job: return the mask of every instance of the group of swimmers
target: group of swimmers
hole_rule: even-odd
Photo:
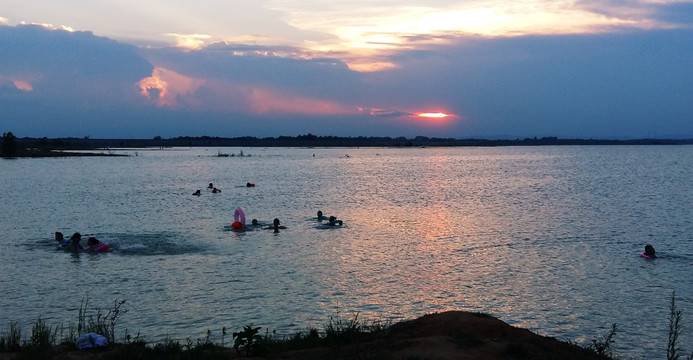
[[[245,218],[241,221],[234,221],[231,227],[233,230],[240,231],[246,230],[248,228],[259,228],[263,226],[257,219],[252,219],[250,227],[245,224]],[[279,218],[275,218],[272,225],[262,228],[268,230],[274,230],[275,233],[278,233],[280,229],[286,229],[286,227],[281,225]]]
[[[213,183],[209,183],[208,188],[209,189],[210,189],[212,193],[219,193],[222,191],[214,187]],[[199,189],[192,193],[192,195],[196,196],[200,196],[201,194],[201,190]]]
[[[65,250],[77,253],[85,251],[95,253],[109,252],[110,249],[107,243],[102,242],[93,236],[88,238],[86,243],[87,247],[85,249],[80,243],[81,239],[81,235],[79,232],[75,232],[69,239],[64,239],[64,235],[59,231],[55,233],[55,239],[57,243],[57,250]]]
[[[323,220],[327,220],[327,224],[326,222],[325,225],[334,226],[340,226],[344,225],[342,220],[338,220],[335,216],[331,216],[327,217],[328,216],[323,215],[322,211],[319,210],[317,213],[317,219],[321,224]]]
[[[213,183],[209,183],[208,187],[207,188],[211,190],[212,193],[219,193],[222,191],[214,186]],[[201,194],[201,190],[199,189],[192,193],[192,195],[196,196],[200,196]],[[256,185],[253,183],[247,182],[245,186],[248,187],[253,187]]]
[[[246,226],[245,221],[244,213],[242,219],[235,214],[235,220],[232,224],[231,228],[235,230],[243,230],[249,227],[262,227],[263,225],[259,223],[258,219],[252,219],[250,226]],[[334,216],[328,216],[323,215],[322,211],[317,211],[317,219],[320,224],[330,226],[343,226],[343,220],[338,219]],[[275,218],[272,225],[262,228],[268,230],[272,230],[276,233],[278,233],[280,229],[286,229],[286,226],[282,226],[280,220],[277,218]],[[240,208],[236,210],[236,213],[242,213],[242,210]],[[327,222],[323,224],[323,220],[327,220]]]

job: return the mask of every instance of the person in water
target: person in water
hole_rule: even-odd
[[[208,187],[209,189],[213,189],[214,188],[213,183],[209,183]]]
[[[55,239],[57,243],[57,248],[60,249],[61,249],[69,245],[69,238],[68,240],[64,239],[64,234],[63,236],[62,232],[57,231],[59,232],[55,232]]]
[[[322,211],[320,210],[318,210],[317,213],[317,220],[320,221],[327,219],[327,217],[323,215]]]
[[[87,241],[87,250],[91,252],[107,252],[109,251],[108,244],[104,243],[103,243],[96,238],[94,237],[89,237]]]
[[[339,225],[339,226],[343,225],[343,221],[342,220],[338,220],[335,216],[330,216],[328,220],[328,225],[334,226]]]
[[[201,195],[201,190],[198,189],[198,190],[193,193],[192,195],[199,196]]]
[[[81,235],[79,232],[75,232],[71,237],[69,241],[69,249],[73,252],[80,252],[84,250],[80,243],[81,239]]]
[[[212,191],[212,193],[219,193],[222,191],[220,190],[215,187],[214,187]]]
[[[274,230],[275,234],[279,232],[279,229],[286,229],[286,227],[285,226],[281,226],[280,221],[277,217],[273,221],[273,226],[266,228],[267,229]]]
[[[649,258],[655,258],[657,257],[656,254],[654,247],[651,245],[649,244],[645,246],[645,250],[644,254]]]

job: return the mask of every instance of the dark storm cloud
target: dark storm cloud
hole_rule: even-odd
[[[136,84],[142,78],[150,75],[153,68],[149,62],[138,54],[138,48],[105,38],[96,36],[89,32],[72,32],[48,29],[42,26],[26,25],[13,27],[0,26],[0,81],[0,105],[5,116],[5,126],[13,128],[18,134],[49,130],[58,130],[103,125],[101,116],[84,117],[87,112],[91,114],[98,109],[111,109],[115,107],[128,106],[141,102]]]
[[[151,73],[152,65],[139,55],[135,47],[122,44],[106,38],[94,36],[91,32],[70,32],[59,30],[50,30],[43,27],[30,25],[13,27],[0,26],[0,46],[3,50],[0,54],[0,76],[26,82],[32,87],[32,92],[26,96],[39,101],[56,101],[79,104],[89,100],[105,100],[98,97],[107,96],[110,104],[123,102],[130,96],[133,85],[143,77]]]

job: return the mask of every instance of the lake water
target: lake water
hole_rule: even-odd
[[[109,310],[116,299],[125,299],[128,312],[122,316],[115,335],[139,333],[150,341],[204,337],[209,329],[218,340],[223,326],[233,332],[251,323],[284,335],[324,325],[334,316],[396,321],[447,310],[482,311],[538,333],[587,345],[607,334],[613,322],[619,326],[613,347],[621,355],[665,359],[671,293],[676,290],[677,306],[684,311],[683,348],[693,351],[693,146],[567,146],[563,147],[298,149],[290,148],[185,148],[158,150],[117,150],[133,156],[0,160],[0,223],[5,240],[0,243],[0,332],[16,321],[27,335],[38,316],[50,324],[75,324],[81,302],[87,297],[91,306]],[[54,250],[54,231],[94,236],[109,243],[114,250],[106,254],[73,254]],[[286,228],[277,233],[270,230],[229,231],[235,208],[242,207],[247,217],[269,224],[276,216]],[[317,226],[316,210],[344,219],[343,227],[329,228]],[[648,261],[638,256],[648,242],[654,245],[660,258]],[[223,192],[214,195],[205,187],[211,182]],[[246,156],[218,157],[219,153],[239,154],[241,150]],[[190,195],[201,188],[201,197]]]

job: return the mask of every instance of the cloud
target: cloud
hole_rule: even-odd
[[[211,76],[194,78],[166,69],[158,67],[153,70],[152,76],[144,79],[139,83],[142,95],[157,106],[190,111],[210,111],[244,113],[253,115],[286,114],[318,115],[331,116],[357,113],[356,107],[314,96],[301,95],[291,91],[284,91],[268,85],[262,85],[236,82],[222,76],[215,77]]]
[[[693,24],[693,2],[685,2],[681,2],[673,3],[666,5],[659,6],[655,12],[653,17],[662,22],[672,24],[678,26],[682,26],[690,28]]]
[[[415,114],[407,112],[396,110],[388,109],[366,108],[361,108],[360,110],[369,114],[373,116],[380,117],[391,117],[393,118],[405,116],[411,116]]]
[[[70,32],[37,25],[22,25],[17,27],[0,26],[0,65],[0,80],[5,88],[9,85],[21,92],[0,91],[0,105],[7,120],[7,126],[17,127],[17,133],[55,129],[71,129],[68,123],[99,126],[101,118],[85,118],[84,113],[96,111],[111,111],[115,108],[137,106],[143,102],[137,93],[137,82],[152,72],[152,65],[139,55],[137,48],[85,32]],[[55,120],[62,117],[67,123],[51,125]]]
[[[176,39],[176,47],[187,49],[198,49],[204,46],[206,40],[210,39],[211,37],[210,35],[202,34],[179,34],[167,33],[166,36],[172,37]]]
[[[0,55],[0,62],[3,66],[0,70],[0,75],[10,78],[25,88],[30,88],[37,96],[52,97],[65,101],[78,101],[106,94],[124,95],[144,74],[151,72],[152,66],[139,55],[135,47],[121,44],[109,39],[98,37],[88,32],[70,32],[62,30],[52,30],[42,26],[25,25],[14,27],[0,26],[0,47],[3,51]]]
[[[188,77],[236,84],[237,86],[254,87],[265,89],[275,89],[275,91],[332,101],[351,103],[358,99],[358,92],[361,85],[360,74],[352,71],[340,60],[332,58],[309,58],[299,50],[288,47],[270,47],[239,45],[218,43],[193,52],[186,52],[175,49],[151,49],[141,52],[151,63],[159,67],[171,70]]]
[[[679,134],[689,136],[693,134],[693,124],[689,120],[693,115],[693,108],[688,104],[693,95],[693,73],[687,70],[693,51],[693,37],[687,29],[674,30],[634,31],[611,34],[544,36],[501,38],[467,37],[447,46],[432,46],[413,52],[401,51],[391,60],[400,64],[399,68],[368,75],[365,97],[385,108],[403,109],[401,99],[408,98],[411,107],[419,108],[427,106],[460,115],[460,119],[447,128],[448,133],[481,136],[511,136],[636,137]]]
[[[650,30],[629,28],[610,33],[495,37],[449,33],[408,35],[400,48],[378,54],[378,61],[398,65],[384,70],[358,73],[347,65],[340,52],[319,54],[299,47],[218,42],[195,50],[179,48],[137,48],[86,32],[70,32],[35,26],[0,27],[0,65],[0,103],[7,128],[20,136],[55,136],[138,137],[196,135],[233,136],[272,136],[297,134],[340,135],[478,137],[518,137],[535,136],[594,137],[693,136],[692,74],[689,69],[693,50],[693,37],[686,27]],[[436,117],[437,112],[456,116]]]

